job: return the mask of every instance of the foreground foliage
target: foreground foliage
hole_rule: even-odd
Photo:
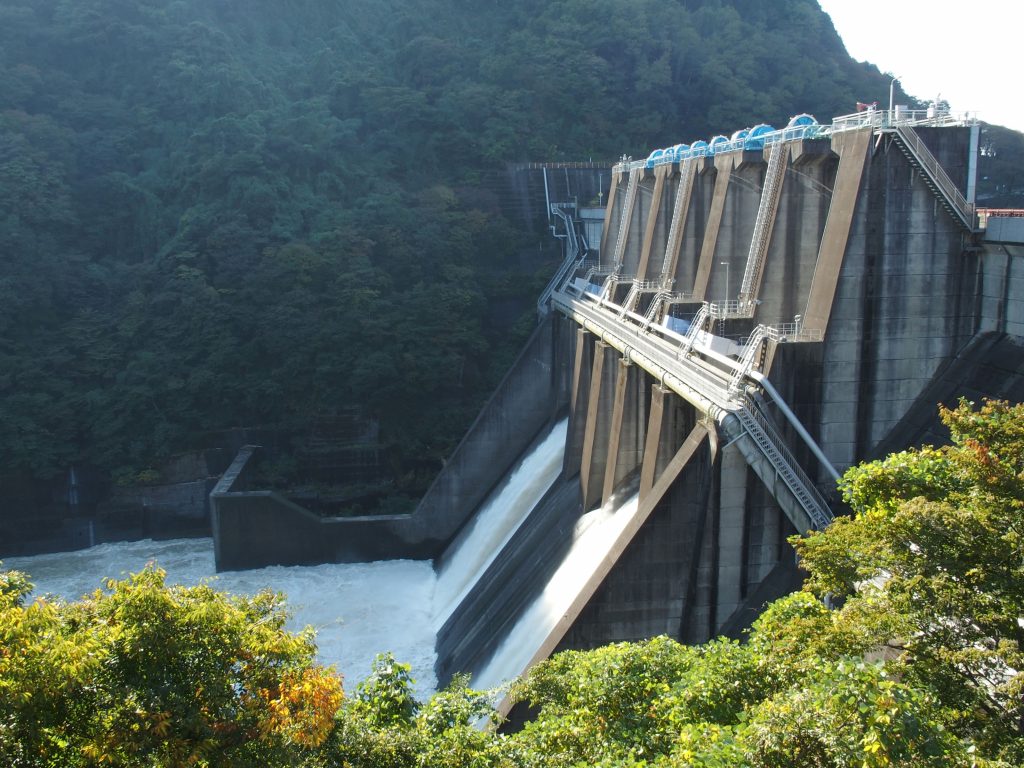
[[[343,695],[339,678],[313,663],[315,647],[309,634],[293,634],[283,629],[285,615],[278,597],[266,592],[251,598],[231,598],[208,587],[165,587],[163,571],[148,569],[73,604],[39,599],[26,605],[25,598],[32,586],[15,572],[0,579],[0,763],[6,766],[179,765],[253,766],[285,763],[326,741]]]
[[[1019,676],[1024,605],[1024,407],[989,401],[977,410],[967,403],[941,413],[952,434],[952,446],[908,451],[849,470],[841,487],[855,515],[794,543],[809,575],[805,590],[775,602],[756,620],[744,644],[722,638],[691,648],[664,637],[553,656],[504,693],[477,693],[461,678],[423,704],[414,699],[408,667],[387,655],[379,657],[371,675],[343,701],[339,680],[312,664],[309,636],[282,633],[280,609],[271,595],[235,601],[205,588],[165,588],[160,572],[149,570],[73,606],[23,602],[29,588],[23,576],[10,572],[0,584],[0,759],[11,765],[286,765],[407,768],[636,767],[858,768],[971,766],[1003,768],[1024,763],[1024,710]],[[518,732],[506,734],[478,727],[495,715],[496,695],[532,705],[537,715]]]

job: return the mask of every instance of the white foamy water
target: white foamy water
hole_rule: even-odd
[[[285,593],[292,618],[288,627],[294,631],[308,625],[316,630],[320,662],[336,665],[349,691],[369,673],[374,655],[390,650],[399,661],[411,664],[418,696],[425,698],[436,688],[434,642],[431,609],[435,578],[431,562],[402,560],[356,564],[335,564],[306,567],[274,567],[216,574],[212,538],[103,544],[81,551],[4,559],[3,568],[27,571],[36,587],[35,595],[50,594],[72,601],[99,588],[106,577],[121,578],[153,561],[166,571],[168,583],[194,585],[207,578],[215,588],[235,594],[252,594],[266,588]]]
[[[568,419],[556,425],[520,462],[508,476],[503,484],[492,493],[457,541],[452,555],[438,575],[434,599],[434,626],[437,631],[444,623],[488,567],[557,478],[561,470],[564,454]]]
[[[520,618],[486,665],[473,679],[474,687],[482,689],[496,686],[522,674],[556,624],[569,610],[572,603],[637,511],[639,495],[634,495],[614,509],[602,508],[584,515],[575,525],[573,542],[563,561],[543,591]]]

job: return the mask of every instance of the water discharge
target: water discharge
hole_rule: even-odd
[[[608,554],[638,509],[638,495],[634,495],[623,503],[614,498],[604,507],[582,516],[575,526],[572,544],[564,559],[542,592],[519,619],[485,666],[473,679],[474,687],[482,689],[496,686],[514,678],[525,671],[545,640],[562,617],[568,613],[573,602]]]
[[[305,567],[271,567],[248,571],[215,573],[213,546],[211,538],[105,544],[81,551],[5,559],[2,567],[27,571],[36,587],[36,595],[49,593],[71,601],[100,587],[103,579],[139,571],[151,560],[167,571],[169,583],[194,585],[208,578],[215,588],[235,594],[252,594],[266,588],[285,593],[292,618],[288,627],[294,631],[308,625],[316,629],[320,661],[335,666],[344,675],[347,690],[354,690],[355,684],[368,675],[374,655],[390,649],[398,660],[412,664],[418,695],[424,696],[436,689],[434,640],[430,609],[435,579],[430,561],[397,561]]]
[[[558,477],[563,461],[568,420],[563,420],[552,428],[520,462],[507,478],[506,482],[491,495],[453,545],[451,556],[439,571],[434,598],[434,628],[439,629],[501,551],[508,541]]]
[[[504,482],[483,505],[452,548],[452,553],[436,578],[430,561],[390,561],[356,564],[332,564],[308,567],[274,567],[216,574],[212,538],[109,543],[74,552],[5,559],[3,567],[27,571],[36,587],[36,595],[49,594],[71,601],[102,586],[103,578],[122,578],[153,561],[167,572],[168,584],[192,585],[209,579],[215,588],[235,594],[252,594],[266,588],[285,593],[292,618],[288,627],[294,631],[310,625],[315,629],[321,662],[337,666],[350,690],[369,673],[374,655],[390,650],[398,660],[412,664],[418,695],[426,696],[436,689],[435,662],[435,632],[483,573],[558,477],[563,459],[568,421],[564,420],[539,439]],[[574,544],[570,559],[578,551]]]

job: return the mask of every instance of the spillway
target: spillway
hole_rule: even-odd
[[[503,485],[494,491],[478,513],[449,549],[440,565],[434,597],[434,629],[441,627],[552,485],[561,471],[564,454],[568,419],[563,419],[538,440],[520,461]]]
[[[569,613],[573,603],[585,588],[602,561],[608,556],[639,507],[639,495],[635,494],[623,502],[613,497],[608,504],[581,517],[575,525],[572,544],[561,563],[540,594],[518,620],[490,659],[473,680],[474,687],[482,689],[496,686],[512,679],[526,671],[562,618]]]

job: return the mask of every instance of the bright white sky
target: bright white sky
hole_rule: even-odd
[[[1024,97],[1019,86],[1019,76],[1024,55],[1024,3],[1020,0],[972,0],[968,2],[909,0],[819,0],[823,10],[829,14],[850,55],[860,61],[868,61],[897,76],[905,90],[919,99],[930,100],[939,95],[949,102],[952,112],[974,111],[980,120],[1024,131]]]

